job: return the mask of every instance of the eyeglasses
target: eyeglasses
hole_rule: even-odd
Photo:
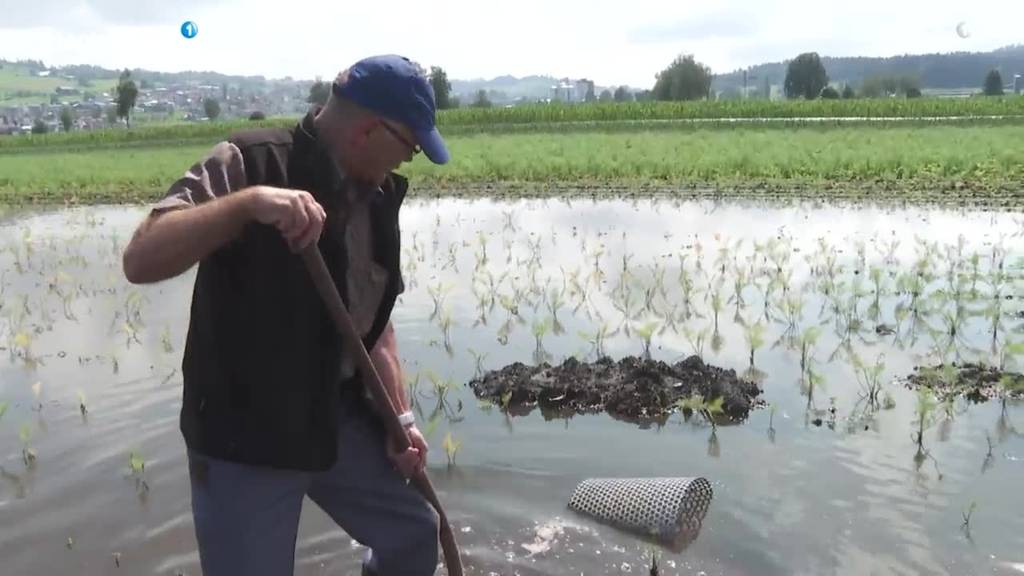
[[[413,155],[419,154],[421,150],[420,146],[412,142],[399,131],[390,125],[387,121],[381,120],[380,123],[390,134],[411,150]]]

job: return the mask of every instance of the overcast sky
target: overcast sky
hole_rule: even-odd
[[[329,1],[295,0],[0,0],[0,57],[41,59],[48,65],[85,63],[113,68],[136,67],[162,71],[211,70],[225,73],[300,78],[329,77],[364,55],[398,52],[424,64],[444,66],[450,78],[464,79],[536,74],[590,78],[600,85],[651,86],[655,74],[680,53],[692,53],[716,72],[727,72],[743,66],[786,59],[806,50],[834,56],[989,50],[1024,40],[1024,3],[1020,0],[864,0],[835,2],[828,0],[543,0],[521,0],[497,3],[478,0],[407,0]],[[178,31],[184,20],[196,21],[199,36],[189,41]],[[966,22],[968,39],[956,34],[957,23]]]

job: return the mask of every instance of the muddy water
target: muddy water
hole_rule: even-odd
[[[431,473],[461,538],[470,574],[644,574],[652,546],[565,509],[575,484],[590,477],[705,476],[716,494],[698,538],[683,551],[658,550],[665,574],[1021,573],[1024,560],[1024,411],[1013,402],[970,405],[961,401],[932,413],[921,454],[914,441],[916,396],[891,380],[920,364],[946,359],[997,361],[1007,342],[1022,340],[1024,220],[1014,214],[836,206],[541,200],[512,203],[438,200],[407,202],[402,221],[406,289],[394,316],[403,360],[432,443]],[[0,422],[0,574],[199,574],[178,416],[181,388],[180,365],[193,273],[153,286],[131,287],[120,277],[120,251],[144,211],[134,207],[7,212],[0,216],[0,401],[9,405]],[[702,340],[705,361],[757,377],[772,408],[758,409],[742,424],[712,430],[698,417],[645,428],[600,415],[544,420],[539,411],[516,417],[479,402],[464,384],[480,371],[523,362],[636,354],[675,362],[696,350],[692,340]],[[362,551],[313,504],[305,503],[297,545],[297,575],[353,573]],[[812,325],[822,333],[811,350],[817,385],[809,397],[792,337]],[[853,353],[880,371],[885,406],[866,403],[852,361]],[[921,294],[916,302],[899,279],[927,260]],[[765,326],[752,369],[745,326]],[[449,431],[461,445],[450,468],[441,442]],[[796,313],[783,296],[799,294],[802,305]],[[134,452],[146,465],[133,473],[128,458]],[[870,268],[880,268],[877,303]],[[440,403],[435,384],[451,386]],[[646,347],[643,332],[649,323],[656,324]],[[968,530],[962,517],[974,503]],[[721,301],[715,332],[714,301]]]

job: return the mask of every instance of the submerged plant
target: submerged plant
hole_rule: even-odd
[[[149,491],[149,487],[145,477],[145,461],[141,455],[133,451],[129,453],[129,465],[130,475],[135,481],[137,490],[142,494]]]
[[[915,433],[915,440],[919,452],[924,451],[923,440],[923,432],[934,423],[934,413],[938,403],[932,390],[926,386],[922,386],[918,388],[917,401],[915,408],[915,425],[917,429]]]
[[[885,367],[884,358],[884,354],[879,354],[874,364],[870,365],[864,363],[858,355],[853,355],[853,364],[858,381],[862,387],[863,395],[872,407],[877,407],[879,404],[879,399],[883,388],[882,377]]]
[[[760,322],[749,325],[745,327],[745,338],[750,352],[749,359],[751,368],[755,365],[755,351],[764,344],[765,325]]]
[[[454,439],[451,432],[449,431],[444,438],[442,446],[446,454],[448,461],[448,466],[451,467],[455,465],[455,458],[457,453],[461,447],[461,441]]]
[[[723,407],[724,397],[718,397],[710,401],[706,401],[704,397],[697,393],[693,393],[690,397],[676,401],[677,408],[681,410],[700,414],[707,423],[711,425],[713,430],[717,430],[716,416],[720,415],[724,413]]]
[[[816,326],[811,326],[804,330],[800,338],[800,346],[801,354],[800,365],[802,371],[808,371],[811,359],[813,358],[813,350],[815,345],[821,334],[821,329]]]
[[[32,467],[35,463],[37,458],[37,454],[30,444],[33,433],[31,425],[32,424],[26,423],[19,428],[19,438],[22,444],[22,456],[24,464],[28,467]]]
[[[646,359],[650,359],[651,357],[650,350],[651,340],[658,327],[658,322],[649,322],[635,329],[636,334],[643,340],[643,354]]]

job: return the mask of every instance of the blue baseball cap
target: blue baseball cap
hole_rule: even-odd
[[[449,159],[449,153],[436,126],[435,116],[436,106],[434,93],[431,85],[419,72],[416,66],[407,58],[397,55],[379,55],[360,60],[349,69],[347,82],[343,85],[334,84],[332,90],[338,96],[352,101],[380,115],[403,123],[412,130],[420,147],[429,159],[436,164],[446,164]]]

